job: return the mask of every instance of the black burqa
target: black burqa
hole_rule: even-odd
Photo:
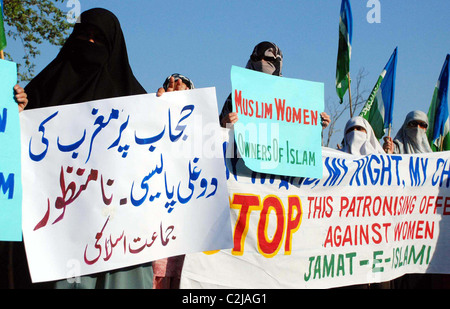
[[[147,93],[135,78],[130,67],[124,37],[118,20],[114,14],[104,9],[97,8],[86,11],[80,17],[80,21],[76,24],[72,33],[55,59],[25,87],[29,101],[27,109],[69,104],[116,97]],[[147,288],[152,288],[153,274],[151,263],[136,266],[79,278],[70,281],[64,280],[54,283],[33,285],[29,276],[22,242],[17,244],[15,251],[15,279],[17,288],[47,288],[51,287],[62,288],[128,288],[132,289]],[[93,38],[95,43],[90,42],[88,38]]]
[[[72,33],[55,59],[25,87],[29,101],[27,109],[83,102],[108,98],[147,93],[136,79],[129,65],[127,49],[119,21],[114,14],[104,9],[96,8],[87,11],[81,14],[80,19],[76,24]],[[88,42],[87,37],[92,34],[95,38],[95,43]]]

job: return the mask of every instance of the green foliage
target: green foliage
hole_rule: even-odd
[[[21,41],[24,48],[23,64],[17,61],[19,69],[19,80],[24,81],[30,80],[34,75],[35,64],[33,63],[33,59],[40,54],[39,47],[44,41],[56,46],[62,46],[68,35],[68,31],[73,25],[68,23],[66,13],[56,6],[60,3],[66,2],[63,0],[4,0],[4,19],[5,25],[9,26],[6,34],[10,38]],[[13,60],[12,54],[6,54],[9,60]]]

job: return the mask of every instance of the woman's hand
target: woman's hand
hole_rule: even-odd
[[[225,128],[234,124],[238,121],[238,114],[234,112],[227,114],[222,120],[221,125],[221,126]]]
[[[18,104],[19,112],[21,112],[25,109],[27,104],[28,104],[27,94],[25,92],[24,88],[23,88],[17,84],[17,85],[14,86],[15,98],[15,99]]]
[[[394,150],[394,145],[393,141],[391,137],[386,136],[385,138],[384,136],[384,140],[383,147],[384,151],[388,154],[393,154]]]
[[[330,124],[331,120],[330,116],[327,113],[323,112],[320,114],[321,120],[322,129],[325,130],[328,126]]]
[[[157,94],[158,97],[160,97],[163,93],[168,92],[179,91],[183,90],[187,90],[189,89],[187,85],[184,83],[183,83],[181,79],[178,79],[175,83],[175,80],[173,76],[170,79],[167,89],[168,90],[166,90],[162,87],[158,89]]]

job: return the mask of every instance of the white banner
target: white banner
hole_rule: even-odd
[[[450,220],[450,152],[445,152],[419,155],[375,155],[363,157],[356,157],[328,148],[323,148],[323,179],[283,177],[259,174],[249,171],[243,164],[242,160],[227,160],[227,174],[234,243],[233,249],[216,252],[190,254],[186,256],[181,283],[181,288],[251,288],[255,289],[300,288],[326,288],[387,281],[408,273],[450,273]]]
[[[219,125],[215,88],[206,88],[165,94],[158,99],[154,94],[126,97],[26,111],[21,114],[22,137],[23,203],[23,231],[28,261],[33,282],[49,281],[106,271],[147,262],[164,257],[202,251],[231,248],[232,242],[221,132]]]

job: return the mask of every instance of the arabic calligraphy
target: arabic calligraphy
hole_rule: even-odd
[[[191,200],[197,187],[196,188],[197,181],[200,177],[201,172],[195,164],[199,162],[199,158],[195,158],[191,161],[189,161],[189,179],[186,184],[182,184],[182,180],[178,182],[177,188],[175,191],[175,185],[168,185],[167,174],[165,171],[164,173],[165,196],[167,199],[165,207],[170,214],[173,210],[176,203],[185,204]],[[141,188],[146,192],[139,198],[135,198],[134,191],[134,181],[131,187],[131,203],[137,207],[143,204],[149,193],[150,187],[148,183],[152,177],[158,174],[162,174],[164,165],[162,154],[161,157],[161,161],[159,166],[158,166],[141,180]],[[202,178],[199,185],[202,190],[195,198],[198,199],[204,196],[208,198],[212,196],[217,192],[218,182],[217,178],[213,178],[210,180]],[[157,192],[154,195],[150,194],[149,201],[151,202],[162,196],[162,192]],[[209,184],[213,188],[206,196]],[[183,192],[184,191],[188,191],[187,195]]]
[[[42,136],[41,141],[45,146],[45,150],[41,153],[37,155],[33,154],[31,150],[32,138],[30,138],[29,147],[29,155],[32,160],[37,162],[43,160],[48,150],[49,144],[49,142],[47,138],[45,138],[45,124],[50,121],[55,117],[57,116],[58,112],[56,112],[50,116],[43,121],[39,126],[39,132],[42,132]]]
[[[55,224],[63,219],[66,211],[66,207],[74,202],[81,194],[81,193],[87,189],[88,185],[91,181],[95,182],[98,178],[98,171],[94,169],[91,170],[86,179],[86,181],[77,188],[77,185],[75,181],[70,182],[66,187],[65,173],[69,174],[73,174],[74,168],[70,166],[65,169],[61,166],[60,174],[59,183],[60,181],[61,196],[57,197],[54,204],[54,208],[57,210],[61,210],[62,213],[56,218],[52,224]],[[35,231],[46,226],[50,217],[50,213],[51,209],[50,204],[50,199],[47,199],[47,210],[44,216],[35,227],[34,230]],[[103,176],[100,177],[101,181],[102,197],[105,205],[109,205],[112,200],[112,194],[110,198],[108,198],[105,195]],[[76,176],[81,177],[85,174],[86,170],[80,168],[76,170]],[[109,179],[106,183],[107,186],[111,186],[114,182],[113,180]]]
[[[125,206],[130,202],[132,206],[139,207],[145,204],[149,205],[158,202],[170,215],[178,205],[186,205],[192,200],[207,199],[215,195],[219,185],[218,178],[203,176],[199,158],[195,157],[186,162],[187,173],[180,173],[174,176],[164,168],[171,164],[161,151],[153,167],[144,175],[134,180],[130,179],[130,183],[119,183],[120,188],[129,188],[128,192],[117,193],[113,185],[118,183],[115,179],[107,179],[96,169],[75,168],[74,165],[60,167],[59,176],[59,184],[60,192],[57,197],[47,198],[45,213],[35,226],[34,232],[50,224],[56,224],[65,218],[67,209],[83,194],[92,183],[98,183],[104,206],[116,205]],[[126,114],[121,110],[112,108],[106,113],[102,113],[96,108],[92,109],[90,115],[95,117],[93,122],[94,128],[93,133],[87,128],[78,134],[72,133],[76,137],[68,143],[58,136],[53,140],[56,140],[56,147],[52,143],[52,139],[47,137],[46,126],[60,116],[59,112],[55,112],[48,116],[39,124],[40,142],[44,147],[42,151],[35,153],[32,149],[32,137],[29,141],[29,158],[36,162],[44,160],[50,147],[55,147],[59,152],[71,154],[70,160],[81,159],[80,166],[84,166],[91,158],[94,151],[101,151],[94,148],[95,141],[99,138],[112,138],[106,133],[102,135],[102,131],[117,120],[118,131],[105,151],[116,149],[122,159],[126,159],[131,149],[130,140],[123,144],[122,139],[127,129],[135,130],[132,135],[137,146],[146,146],[145,151],[155,152],[158,142],[166,136],[170,143],[188,140],[188,135],[184,132],[188,125],[187,121],[194,111],[194,105],[187,105],[182,107],[179,113],[175,113],[169,108],[167,112],[167,123],[153,135],[143,137],[130,124],[131,116]],[[79,158],[82,145],[86,143],[86,160]],[[73,180],[67,181],[68,175],[72,175]],[[188,175],[180,178],[180,174]]]
[[[26,111],[20,115],[23,124],[21,132],[22,158],[26,193],[23,200],[25,211],[23,232],[28,241],[29,258],[38,261],[30,271],[36,282],[60,280],[67,277],[67,260],[77,260],[77,269],[69,275],[83,276],[137,265],[165,257],[227,246],[231,243],[225,173],[221,150],[222,132],[217,117],[215,89],[197,90],[173,93],[159,98],[153,94],[135,95]]]
[[[160,163],[147,175],[142,179],[140,188],[145,191],[141,198],[136,198],[134,191],[135,182],[131,183],[130,200],[133,206],[138,207],[142,205],[147,199],[151,203],[164,197],[166,198],[164,206],[169,214],[174,210],[177,203],[182,204],[186,204],[193,198],[197,199],[202,198],[206,199],[215,195],[218,187],[218,180],[214,177],[210,179],[200,178],[202,170],[195,164],[199,163],[199,159],[195,158],[188,163],[189,178],[186,184],[180,179],[177,185],[168,185],[168,175],[164,170],[164,180],[165,188],[164,192],[157,192],[153,194],[149,194],[150,190],[149,182],[154,175],[162,175],[164,167],[163,155],[161,153],[160,158]],[[84,181],[78,187],[76,181],[72,181],[66,184],[66,175],[70,174],[74,174],[83,181],[82,177],[85,176],[86,170],[79,168],[74,172],[75,169],[71,166],[65,168],[62,166],[60,170],[59,184],[61,193],[55,200],[52,208],[50,198],[47,199],[47,209],[45,215],[35,226],[34,231],[44,227],[48,224],[51,210],[61,212],[51,224],[56,224],[64,218],[67,207],[73,203],[88,187],[91,182],[97,182],[100,176],[100,186],[103,203],[107,206],[111,205],[113,202],[114,193],[109,193],[108,197],[105,188],[107,187],[111,189],[116,181],[113,179],[104,180],[103,175],[99,175],[99,171],[92,168]],[[118,203],[122,206],[127,204],[127,198],[121,198]],[[162,179],[156,179],[157,182]]]
[[[91,115],[96,117],[93,123],[94,129],[89,139],[87,136],[87,130],[85,129],[81,137],[74,142],[66,144],[62,142],[59,136],[56,139],[56,146],[59,151],[65,153],[72,153],[71,158],[76,160],[79,156],[79,150],[88,139],[87,153],[85,163],[90,161],[94,146],[94,142],[99,135],[109,124],[119,120],[121,112],[117,109],[112,108],[108,116],[102,115],[97,108],[92,108]],[[179,114],[179,118],[174,127],[172,126],[173,118],[170,108],[168,110],[168,136],[170,141],[174,143],[180,140],[186,141],[188,137],[184,132],[187,126],[186,121],[192,114],[194,110],[194,105],[186,105],[181,110]],[[39,125],[38,130],[41,134],[40,142],[45,149],[40,153],[34,153],[32,150],[32,137],[30,137],[29,146],[29,155],[30,159],[36,162],[42,161],[46,157],[48,150],[51,145],[49,140],[46,136],[46,125],[50,123],[58,116],[59,112],[55,112],[43,120]],[[126,158],[131,147],[129,144],[119,145],[125,130],[127,129],[130,119],[130,115],[125,115],[126,120],[120,124],[118,135],[106,150],[117,148],[117,152],[121,155],[122,158]],[[148,147],[150,152],[154,152],[156,148],[155,144],[165,136],[166,130],[166,124],[159,133],[153,136],[143,137],[139,137],[138,132],[134,131],[134,140],[137,145],[144,145]]]
[[[117,237],[104,232],[109,222],[110,218],[108,217],[100,232],[96,233],[94,247],[90,249],[89,244],[85,246],[84,255],[84,260],[87,265],[93,265],[101,259],[106,262],[112,257],[115,248],[124,255],[128,253],[133,254],[138,254],[142,252],[146,249],[152,247],[158,239],[163,247],[167,246],[171,241],[175,241],[176,237],[174,234],[175,227],[171,225],[166,228],[163,228],[163,222],[160,223],[159,231],[154,231],[150,238],[143,239],[140,237],[127,237],[127,236],[124,230]]]
[[[167,173],[164,170],[164,182],[165,188],[164,192],[157,192],[150,195],[148,200],[152,202],[156,199],[165,196],[166,199],[165,206],[169,214],[173,211],[176,203],[183,204],[187,204],[194,196],[196,200],[202,197],[207,198],[215,195],[218,187],[218,182],[217,178],[205,179],[207,178],[200,178],[202,170],[196,165],[200,160],[199,158],[195,158],[188,163],[189,178],[186,185],[181,179],[177,185],[169,185]],[[138,198],[135,195],[134,191],[135,183],[133,182],[130,195],[131,203],[137,207],[143,204],[149,194],[150,189],[149,182],[153,176],[162,174],[164,167],[163,157],[161,154],[159,167],[158,166],[142,179],[140,187],[144,192],[142,196]],[[195,197],[194,193],[199,186],[202,191]],[[209,191],[208,191],[209,187],[213,188]],[[184,192],[188,190],[188,194]],[[200,179],[200,182],[196,181]]]
[[[0,133],[5,133],[7,122],[7,108],[3,108],[2,115],[0,115]]]

